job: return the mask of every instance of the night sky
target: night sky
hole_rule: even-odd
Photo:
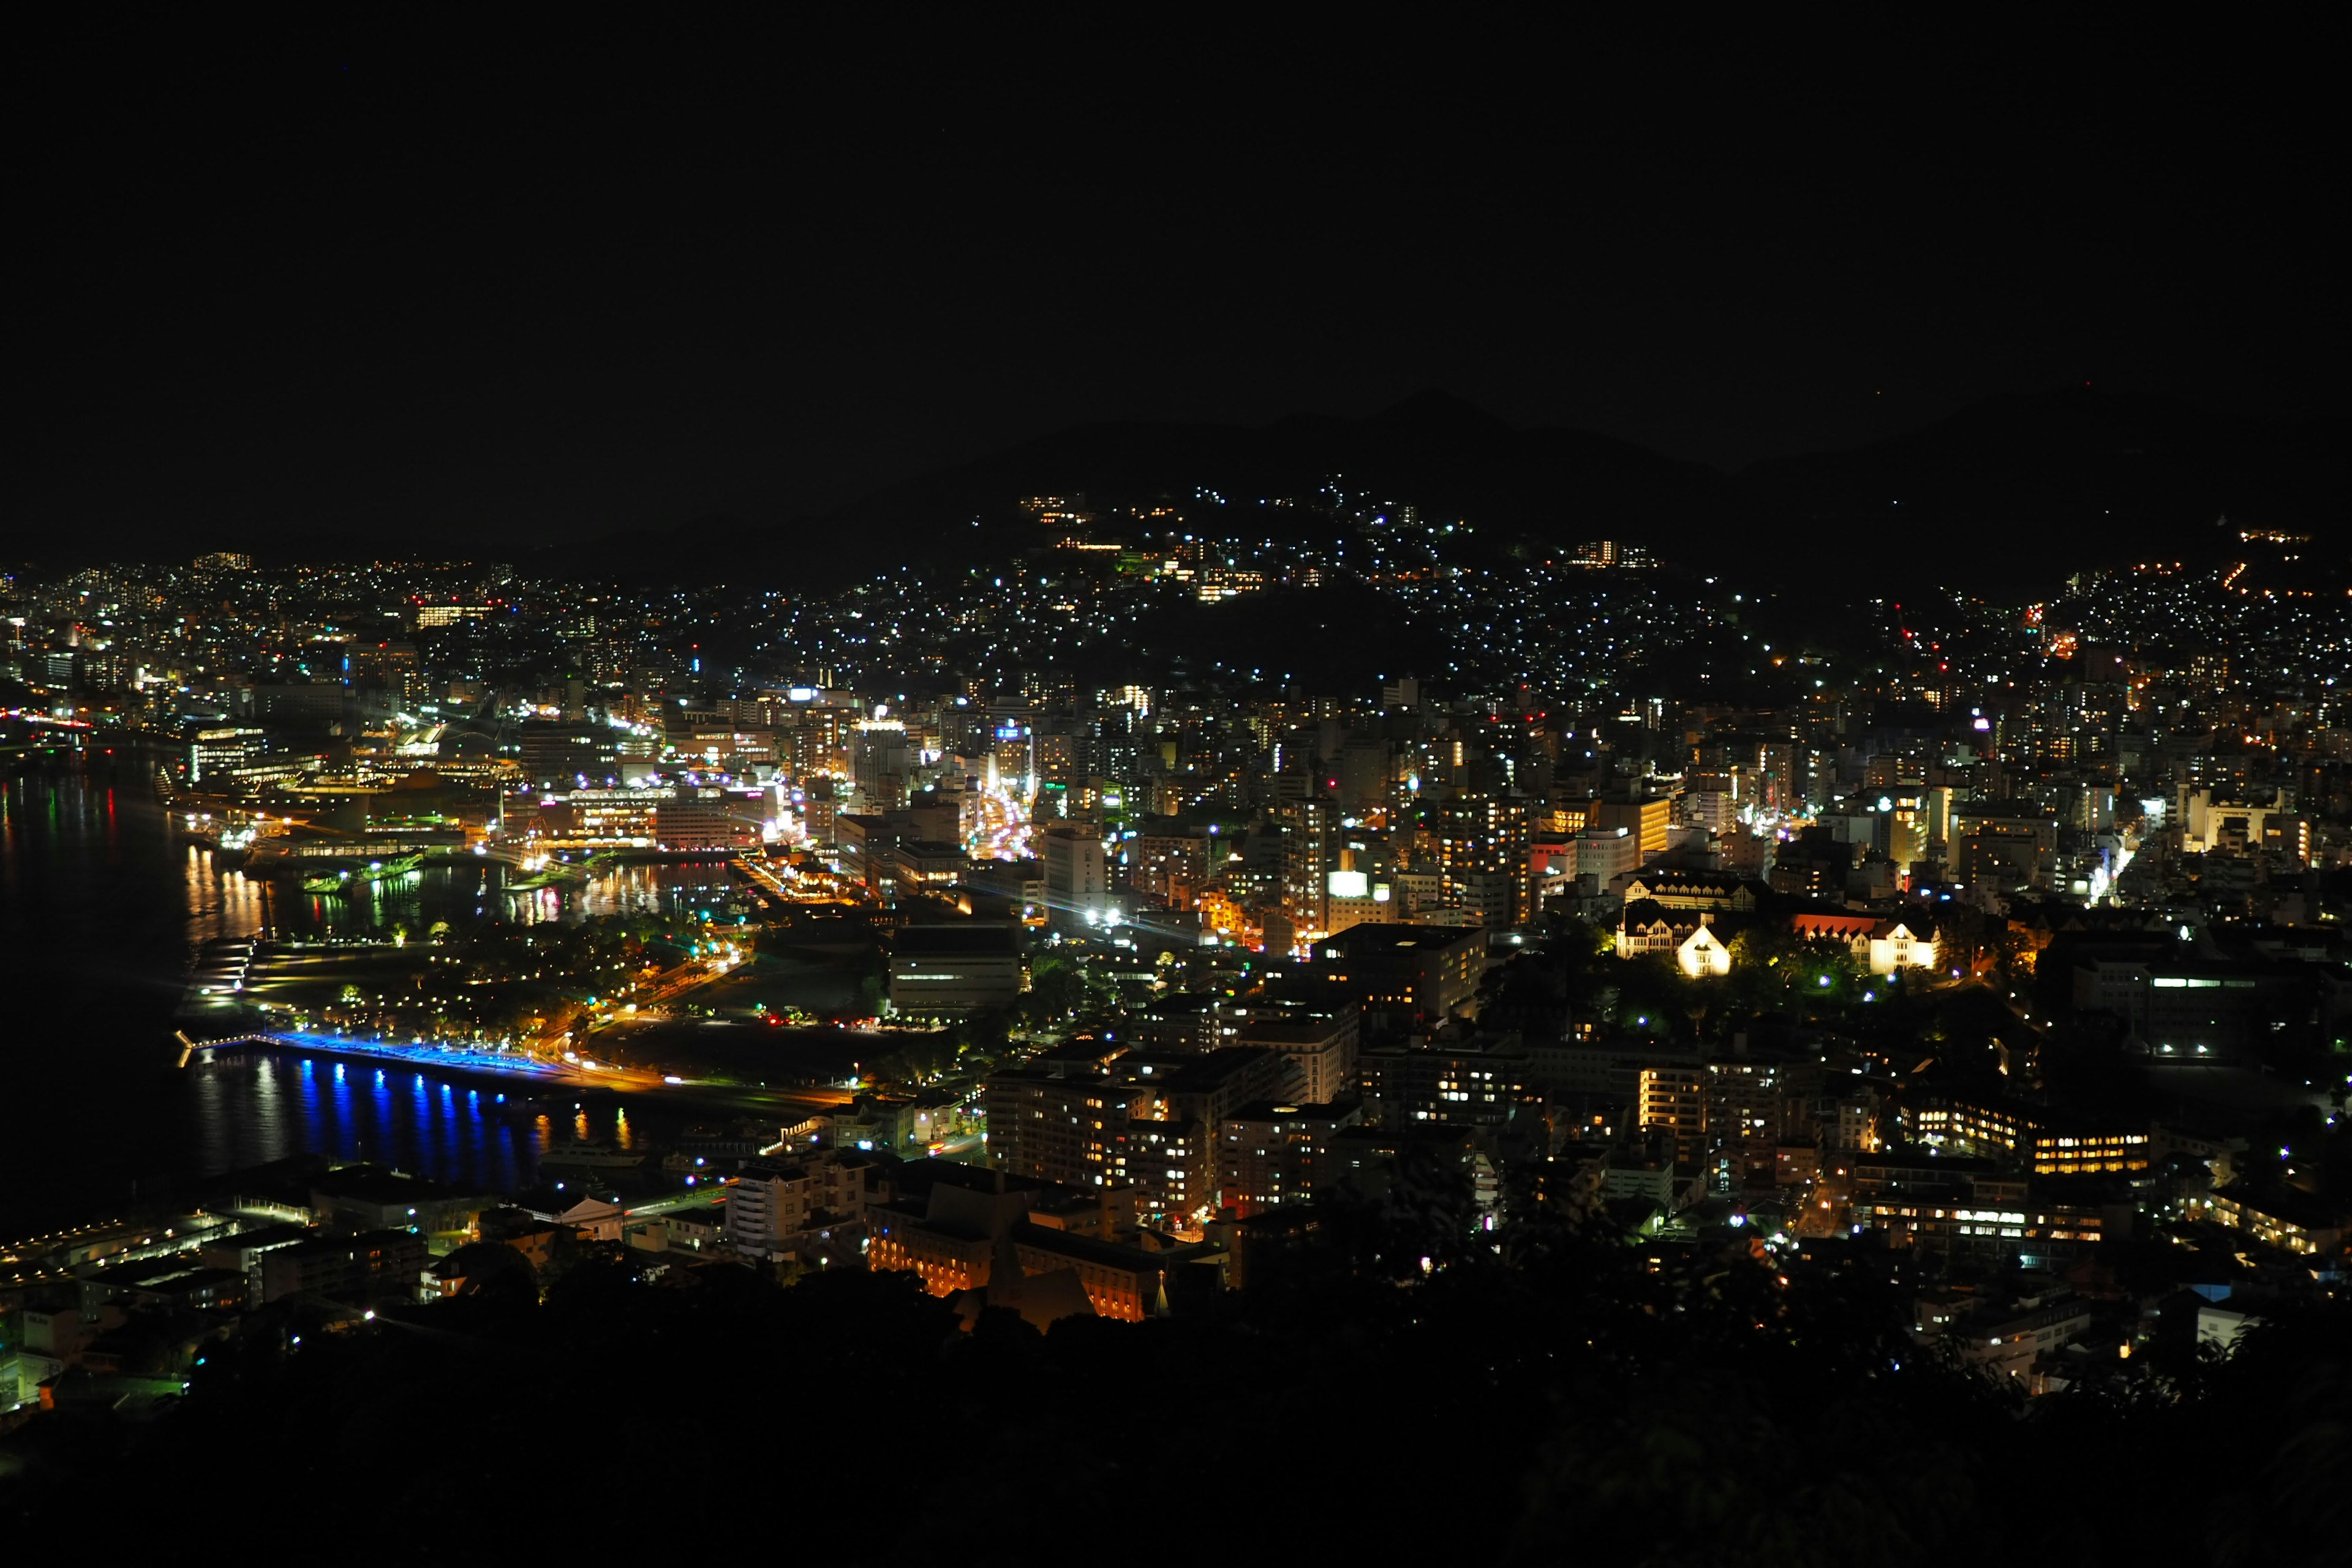
[[[1929,423],[1986,395],[2083,384],[2180,396],[2224,413],[2293,419],[2338,410],[2340,160],[2310,92],[2184,48],[2169,60],[2002,44],[1958,63],[1923,44],[1766,70],[1740,47],[1491,37],[1347,58],[1250,38],[1073,60],[1000,37],[984,64],[946,43],[910,61],[877,40],[710,41],[705,66],[433,65],[355,52],[189,69],[56,59],[28,91],[12,250],[30,266],[16,380],[31,394],[9,500],[36,555],[102,539],[123,553],[228,546],[333,553],[338,541],[527,544],[709,514],[777,522],[1080,420],[1265,421],[1300,410],[1359,416],[1436,386],[1520,424],[1569,424],[1732,469],[1759,458],[1851,446]]]

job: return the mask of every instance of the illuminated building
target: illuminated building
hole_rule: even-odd
[[[761,821],[765,813],[765,796],[748,792],[730,792],[715,787],[681,786],[654,804],[652,826],[656,841],[667,850],[684,852],[729,851],[757,847],[761,840]]]
[[[1122,859],[1129,888],[1154,899],[1183,908],[1206,884],[1207,841],[1202,837],[1168,836],[1139,836],[1122,844]]]
[[[787,727],[785,743],[793,776],[808,782],[826,774],[846,775],[849,765],[849,742],[856,713],[849,708],[820,705],[795,709]]]
[[[1402,917],[1391,883],[1385,879],[1375,881],[1368,873],[1344,866],[1328,874],[1324,913],[1326,934],[1335,934],[1362,923],[1392,923]],[[1352,852],[1342,850],[1342,862],[1349,860]]]
[[[822,1225],[855,1222],[864,1217],[866,1164],[856,1156],[839,1150],[815,1150],[787,1162],[757,1162],[746,1164],[726,1194],[725,1226],[728,1238],[740,1254],[767,1258],[792,1251],[793,1238]]]
[[[909,790],[912,763],[904,722],[898,720],[870,720],[857,722],[852,731],[850,752],[852,780],[868,811],[884,811],[905,806]]]
[[[938,1016],[1010,1005],[1019,998],[1022,973],[1017,935],[1011,925],[975,921],[905,926],[894,934],[887,990],[893,1011],[916,1016]]]
[[[416,647],[408,642],[354,643],[348,655],[347,667],[353,689],[378,693],[394,710],[413,711],[425,696],[425,680]]]
[[[545,837],[551,847],[651,848],[657,843],[656,813],[668,792],[630,788],[601,788],[563,791],[538,804],[538,813],[545,826]]]
[[[1024,1178],[1097,1187],[1108,1179],[1110,1149],[1127,1120],[1139,1113],[1147,1102],[1143,1091],[1109,1079],[1108,1064],[1128,1050],[1123,1045],[1082,1035],[1043,1051],[1019,1066],[1003,1068],[989,1076],[984,1090],[991,1156],[1000,1169]]]
[[[1108,1041],[1066,1041],[1024,1066],[992,1074],[986,1086],[991,1152],[1003,1169],[1027,1178],[1076,1186],[1130,1186],[1139,1207],[1177,1227],[1188,1227],[1213,1208],[1215,1127],[1239,1105],[1283,1095],[1300,1081],[1296,1058],[1276,1050],[1227,1047],[1199,1055],[1160,1056],[1129,1051]]]
[[[562,787],[584,780],[592,784],[609,782],[616,772],[618,732],[606,725],[531,719],[517,726],[516,753],[525,778],[542,786]]]
[[[1647,899],[1625,904],[1617,935],[1617,953],[1622,959],[1651,953],[1670,954],[1682,973],[1694,978],[1727,974],[1732,965],[1727,943],[1741,917],[1723,915],[1705,909],[1667,909]]]
[[[840,806],[831,778],[817,778],[810,781],[803,789],[803,807],[804,830],[810,842],[822,849],[837,844]]]
[[[1101,838],[1094,829],[1056,823],[1043,835],[1045,900],[1052,921],[1066,926],[1100,924],[1107,917],[1117,919],[1109,879],[1108,853]]]
[[[1970,1329],[1960,1340],[1963,1359],[1993,1373],[2028,1384],[2029,1392],[2042,1392],[2032,1364],[2042,1352],[2054,1350],[2088,1330],[2093,1321],[2090,1302],[2078,1299],[2068,1299],[2021,1316]]]
[[[1311,935],[1331,930],[1327,904],[1339,813],[1335,803],[1328,799],[1311,797],[1286,802],[1276,813],[1281,833],[1280,899],[1282,911],[1297,932]]]
[[[1055,721],[1038,724],[1033,729],[1034,776],[1042,784],[1056,784],[1067,789],[1082,786],[1087,783],[1089,737],[1072,732]]]
[[[105,1307],[116,1303],[131,1309],[182,1312],[236,1308],[243,1305],[247,1287],[247,1274],[239,1268],[191,1265],[184,1255],[172,1257],[135,1259],[79,1276],[80,1311],[86,1322],[98,1322]],[[14,1386],[0,1392],[14,1400]]]
[[[1265,575],[1261,572],[1227,566],[1211,566],[1201,569],[1196,579],[1196,595],[1201,601],[1212,603],[1246,594],[1263,592],[1266,585]]]
[[[1360,924],[1317,943],[1317,971],[1357,998],[1366,1016],[1378,1015],[1405,1027],[1423,1027],[1449,1017],[1474,997],[1486,962],[1486,935],[1480,928],[1459,929],[1421,924]]]
[[[1919,1142],[1973,1155],[2010,1157],[2041,1176],[2133,1173],[2149,1168],[2151,1135],[2145,1128],[2113,1124],[2006,1101],[1948,1097],[1906,1110],[1905,1121]]]
[[[1353,1092],[1356,1083],[1355,1068],[1360,1042],[1360,1011],[1353,1004],[1344,1004],[1332,1012],[1296,1005],[1273,1008],[1252,1007],[1247,1017],[1234,1027],[1229,1043],[1273,1051],[1290,1058],[1298,1068],[1297,1094],[1302,1100],[1319,1102],[1337,1100]]]
[[[2038,1175],[2084,1174],[2142,1171],[2148,1167],[2150,1134],[2143,1131],[2097,1129],[2072,1121],[2056,1127],[2033,1129],[2028,1152],[2032,1170]]]
[[[2209,786],[2193,787],[2185,784],[2178,787],[2175,816],[2181,826],[2181,852],[2189,854],[2221,852],[2242,854],[2274,848],[2297,864],[2310,863],[2311,824],[2277,798],[2265,805],[2251,803]]]
[[[885,891],[890,880],[898,845],[902,837],[914,836],[910,827],[898,814],[835,813],[833,840],[838,848],[838,862],[843,875],[877,895]]]
[[[964,1169],[954,1173],[925,1172],[934,1179],[927,1193],[918,1197],[903,1197],[867,1209],[869,1268],[914,1272],[930,1294],[943,1296],[987,1285],[999,1242],[1009,1237],[1012,1226],[1024,1221],[1040,1184],[1007,1179],[1003,1173]]]
[[[1623,828],[1634,837],[1636,853],[1643,861],[1667,849],[1667,830],[1672,821],[1673,801],[1664,798],[1643,800],[1623,801],[1601,800],[1592,802],[1588,809],[1587,826],[1605,829]]]
[[[1876,1096],[1866,1090],[1837,1098],[1824,1110],[1824,1127],[1831,1131],[1832,1147],[1848,1154],[1874,1152],[1879,1143],[1874,1129],[1878,1113]]]
[[[1024,1276],[1032,1279],[1066,1272],[1074,1278],[1094,1316],[1132,1323],[1165,1314],[1169,1309],[1169,1269],[1204,1255],[1197,1249],[1176,1248],[1155,1253],[1066,1232],[1055,1226],[1036,1222],[1041,1215],[1013,1229],[1013,1257]]]
[[[370,1231],[350,1236],[324,1236],[261,1253],[255,1263],[259,1289],[247,1297],[247,1306],[259,1306],[297,1295],[319,1295],[351,1302],[416,1299],[428,1256],[425,1236],[402,1228]]]
[[[1702,826],[1718,836],[1728,836],[1738,825],[1740,796],[1737,787],[1742,776],[1736,772],[1729,775],[1705,775],[1713,783],[1686,788],[1675,800],[1675,819],[1685,825]]]
[[[1652,566],[1654,562],[1647,549],[1610,540],[1584,542],[1576,546],[1569,560],[1569,564],[1588,569],[1612,568],[1638,570]]]
[[[2287,1188],[2261,1194],[2232,1185],[2192,1202],[2195,1216],[2242,1232],[2267,1246],[2301,1255],[2340,1253],[2347,1237],[2347,1216],[2342,1209],[2315,1194]]]
[[[2073,972],[2073,996],[2077,1010],[2105,1012],[2123,1019],[2158,1061],[2240,1063],[2282,1035],[2307,1040],[2314,1037],[2325,994],[2323,984],[2305,966],[2252,956],[2231,960],[2184,958],[2084,958]]]
[[[267,731],[251,727],[227,727],[199,730],[188,748],[187,782],[192,784],[243,781],[249,768],[268,750]]]
[[[665,731],[668,749],[678,757],[699,760],[703,764],[740,772],[759,764],[774,763],[780,760],[780,745],[773,731],[739,730],[730,726],[698,726],[686,730],[670,729]]]
[[[1384,1043],[1359,1052],[1356,1085],[1365,1126],[1381,1128],[1407,1128],[1423,1124],[1499,1128],[1522,1106],[1540,1103],[1532,1059],[1517,1034],[1507,1034],[1450,1043],[1416,1038]]]
[[[1774,1061],[1743,1056],[1711,1061],[1706,1066],[1705,1126],[1710,1153],[1728,1154],[1738,1163],[1734,1166],[1737,1181],[1751,1181],[1761,1174],[1778,1173],[1781,1131],[1780,1070]]]
[[[1188,1231],[1214,1209],[1215,1153],[1214,1124],[1189,1118],[1130,1120],[1111,1155],[1109,1180],[1132,1186],[1138,1211],[1157,1222]]]
[[[1800,942],[1832,941],[1844,946],[1874,974],[1891,975],[1903,969],[1934,970],[1937,966],[1939,949],[1929,917],[1923,912],[1910,912],[1901,916],[1848,915],[1808,911],[1790,917],[1792,931]]]
[[[2048,813],[2011,804],[1973,802],[1956,809],[1952,854],[1954,877],[1961,882],[2006,889],[2051,887],[2056,872],[2057,823]]]
[[[1759,885],[1732,874],[1686,870],[1660,865],[1643,868],[1624,889],[1627,901],[1652,900],[1663,909],[1675,910],[1696,910],[1748,913],[1756,909]]]
[[[1886,1233],[1888,1247],[1955,1256],[2000,1257],[2017,1253],[2028,1267],[2043,1267],[2054,1260],[2075,1257],[2095,1247],[2104,1234],[2105,1217],[2098,1208],[2081,1205],[2021,1204],[1990,1205],[1958,1195],[1947,1203],[1916,1194],[1899,1198],[1883,1198],[1855,1207],[1856,1217],[1867,1227]]]
[[[1598,887],[1606,888],[1618,878],[1635,870],[1643,864],[1637,837],[1630,828],[1589,828],[1575,835],[1575,865],[1578,877],[1591,876]]]
[[[893,850],[891,879],[896,896],[905,897],[925,889],[950,889],[963,880],[971,865],[961,844],[933,839],[902,839]]]
[[[1575,888],[1580,868],[1576,840],[1552,829],[1540,833],[1530,841],[1528,869],[1532,910],[1540,909],[1545,900],[1556,891]]]
[[[1706,1111],[1709,1085],[1705,1068],[1696,1066],[1659,1065],[1641,1069],[1636,1124],[1646,1132],[1661,1134],[1673,1140],[1678,1163],[1696,1163],[1706,1151]]]
[[[1242,1219],[1282,1205],[1305,1204],[1333,1179],[1334,1139],[1340,1129],[1359,1124],[1360,1113],[1356,1104],[1261,1102],[1236,1110],[1220,1124],[1218,1159],[1219,1205]]]
[[[1876,798],[1874,808],[1885,816],[1885,842],[1879,846],[1897,868],[1907,872],[1926,861],[1941,858],[1941,851],[1948,846],[1951,832],[1952,792],[1949,788],[1929,788],[1915,782],[1900,784]]]
[[[1448,802],[1435,825],[1442,899],[1448,906],[1469,910],[1472,918],[1486,925],[1507,927],[1519,923],[1528,863],[1529,813],[1526,802],[1491,794],[1465,794]]]
[[[470,1231],[485,1204],[478,1194],[462,1193],[376,1165],[351,1165],[316,1176],[310,1184],[310,1208],[315,1222],[331,1230],[414,1229],[426,1235]]]

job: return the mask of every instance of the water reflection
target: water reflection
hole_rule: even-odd
[[[495,1096],[515,1085],[432,1079],[376,1079],[374,1066],[268,1056],[234,1068],[178,1070],[171,1030],[191,960],[205,941],[259,936],[426,940],[444,920],[457,931],[477,921],[573,921],[602,914],[719,910],[729,887],[717,865],[623,865],[576,887],[509,891],[503,866],[468,860],[331,899],[301,892],[299,873],[255,873],[236,856],[187,839],[156,797],[154,768],[171,756],[159,748],[76,769],[25,769],[0,775],[0,942],[16,962],[18,980],[0,1037],[1,1101],[21,1111],[0,1143],[0,1235],[85,1218],[97,1194],[126,1198],[160,1175],[226,1171],[312,1150],[341,1159],[379,1159],[424,1173],[499,1190],[528,1184],[550,1132],[580,1133],[566,1100],[552,1131],[507,1119]],[[636,1150],[647,1147],[643,1103],[624,1125],[608,1104],[589,1103],[589,1134]]]
[[[607,869],[578,885],[509,889],[505,868],[492,862],[427,866],[399,879],[358,884],[332,896],[302,892],[298,874],[282,869],[257,874],[207,847],[183,846],[183,891],[192,944],[212,938],[250,936],[268,930],[288,938],[339,937],[361,940],[425,939],[440,922],[454,928],[493,919],[525,923],[575,923],[589,918],[625,913],[709,914],[735,892],[719,866],[632,864]]]
[[[541,1157],[559,1136],[555,1120],[535,1108],[509,1113],[512,1088],[364,1064],[259,1051],[190,1071],[195,1163],[200,1174],[215,1174],[307,1152],[383,1163],[433,1180],[490,1192],[511,1192],[530,1184]],[[582,1101],[562,1124],[562,1137],[637,1146],[625,1107]]]
[[[517,1124],[502,1112],[505,1087],[441,1079],[371,1066],[257,1052],[236,1062],[192,1070],[193,1163],[208,1175],[307,1152],[386,1163],[430,1178],[492,1191],[512,1191],[531,1182],[540,1154],[559,1136],[640,1148],[643,1136],[622,1107],[585,1104],[560,1124],[541,1114]],[[331,897],[302,893],[290,874],[252,874],[201,846],[186,846],[181,869],[191,946],[206,939],[271,933],[283,938],[428,939],[441,921],[457,930],[488,920],[563,923],[614,913],[697,911],[711,908],[730,891],[722,871],[709,865],[625,865],[572,887],[507,890],[504,868],[494,864],[438,866]]]

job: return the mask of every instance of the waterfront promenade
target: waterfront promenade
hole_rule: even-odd
[[[583,1058],[578,1062],[552,1059],[518,1049],[450,1043],[360,1038],[332,1034],[289,1031],[253,1031],[216,1039],[194,1040],[180,1034],[182,1067],[206,1059],[210,1053],[257,1047],[294,1053],[395,1062],[411,1068],[490,1074],[573,1086],[644,1089],[683,1081]]]

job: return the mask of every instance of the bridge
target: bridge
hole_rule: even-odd
[[[635,1089],[658,1087],[667,1080],[648,1072],[604,1065],[575,1064],[537,1057],[519,1049],[446,1043],[356,1039],[345,1037],[296,1032],[251,1032],[200,1041],[175,1030],[181,1051],[177,1065],[184,1069],[192,1061],[222,1050],[257,1048],[394,1062],[413,1068],[482,1073]]]

